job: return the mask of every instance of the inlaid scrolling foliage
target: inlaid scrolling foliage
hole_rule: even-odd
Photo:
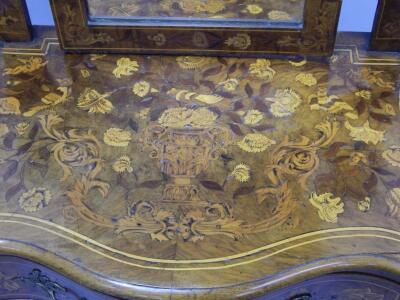
[[[96,1],[92,6],[84,0],[52,0],[51,3],[56,20],[62,46],[65,50],[76,51],[102,50],[115,52],[152,53],[165,53],[186,54],[190,53],[210,55],[221,54],[249,54],[272,53],[322,55],[330,55],[333,49],[341,3],[341,0],[299,0],[293,1],[289,4],[275,1],[263,1],[246,5],[233,0],[229,4],[225,1],[173,1],[167,0],[156,3],[145,1],[138,3],[123,3],[117,7],[113,3]],[[162,22],[174,17],[175,13],[181,17],[202,14],[205,26],[197,26],[193,23],[179,26],[163,26]],[[228,20],[232,20],[239,13],[238,17],[242,22],[228,28],[224,21],[220,26],[214,24],[223,16]],[[120,26],[112,21],[112,16],[132,19],[131,25]],[[263,26],[257,25],[257,31],[252,26],[250,19],[269,20],[269,25]],[[101,23],[96,24],[96,13],[104,14],[111,17],[109,22],[105,21],[104,15]],[[136,20],[136,14],[145,14],[145,20],[151,25],[145,26]],[[275,6],[282,6],[282,9],[274,9]],[[237,12],[238,7],[242,8]]]
[[[301,221],[304,209],[308,211],[307,216],[331,223],[340,222],[345,216],[349,201],[354,201],[357,213],[372,213],[375,207],[374,189],[387,188],[386,204],[391,218],[399,218],[398,143],[388,131],[397,124],[398,109],[394,101],[392,75],[372,68],[330,65],[336,82],[348,82],[334,87],[328,86],[323,64],[313,62],[294,64],[278,60],[224,59],[198,57],[156,58],[84,56],[82,62],[73,64],[72,78],[54,80],[51,85],[45,80],[45,69],[56,61],[30,58],[18,61],[4,69],[4,76],[9,83],[0,90],[6,97],[0,99],[0,134],[6,154],[1,162],[7,169],[5,181],[13,180],[16,185],[8,188],[5,195],[8,201],[15,199],[26,213],[35,213],[59,202],[51,185],[33,186],[24,179],[33,167],[42,175],[44,184],[49,177],[46,170],[53,165],[59,172],[59,179],[69,201],[63,210],[67,219],[74,214],[86,222],[122,234],[145,234],[157,241],[181,239],[194,242],[213,236],[224,236],[235,239],[248,235],[271,231]],[[22,103],[26,95],[22,88],[26,81],[39,90],[36,103]],[[89,65],[91,69],[88,79],[108,82],[103,86],[92,86],[89,81],[75,84],[74,76],[80,76]],[[240,209],[242,203],[248,209],[256,209],[264,217],[250,221]],[[111,216],[98,203],[107,207],[123,203],[127,210]],[[124,190],[125,195],[115,197],[117,189]],[[139,173],[144,167],[152,172]],[[311,75],[310,66],[318,70]],[[381,147],[388,140],[391,146]],[[96,124],[90,121],[95,116]]]
[[[2,0],[0,3],[0,40],[13,41],[26,41],[31,38],[30,31],[30,23],[28,13],[27,13],[24,0]]]

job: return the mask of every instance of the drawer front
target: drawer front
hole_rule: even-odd
[[[259,300],[344,300],[400,300],[400,285],[396,282],[373,276],[357,274],[340,274],[328,275],[306,281],[296,285],[268,295],[257,299]]]
[[[24,299],[45,300],[109,300],[114,299],[86,288],[78,284],[45,267],[27,260],[10,256],[0,256],[0,300],[7,300],[16,299],[20,300]]]

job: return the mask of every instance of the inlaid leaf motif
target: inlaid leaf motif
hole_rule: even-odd
[[[219,184],[213,181],[200,181],[201,184],[206,188],[211,190],[222,191],[225,189]]]
[[[4,183],[6,181],[14,175],[15,175],[18,169],[18,161],[12,160],[10,160],[6,168],[6,170],[3,175],[3,179]]]
[[[215,85],[213,81],[205,80],[200,80],[200,82],[199,83],[204,86],[208,87],[211,91],[215,90]]]
[[[244,108],[243,102],[241,101],[236,101],[234,104],[233,110],[234,109],[236,111]]]
[[[130,118],[128,122],[129,123],[129,127],[134,131],[137,132],[139,128],[139,125],[138,124],[134,119]]]
[[[265,113],[268,113],[269,112],[269,108],[268,107],[263,100],[259,99],[255,101],[255,109],[256,109]]]
[[[216,67],[208,69],[207,70],[203,72],[203,76],[204,78],[215,75],[219,74],[219,73],[221,70],[221,66],[217,66],[219,67]]]
[[[22,182],[18,182],[17,184],[13,186],[8,189],[5,195],[5,200],[8,202],[15,196],[24,189],[24,184]]]
[[[233,193],[233,197],[234,199],[238,197],[250,194],[254,192],[254,186],[241,186]]]
[[[32,140],[34,140],[39,131],[39,126],[36,122],[32,127],[29,133],[28,137]]]
[[[228,70],[228,74],[232,74],[233,73],[237,70],[237,65],[238,67],[237,63],[235,63],[231,65]]]
[[[47,175],[48,169],[48,165],[46,164],[40,163],[32,160],[30,161],[29,161],[28,165],[39,172],[43,179]]]
[[[260,131],[274,130],[276,129],[274,125],[268,124],[263,124],[261,125],[251,127],[255,130]]]
[[[340,149],[342,147],[348,145],[344,142],[336,142],[332,144],[325,153],[325,157],[330,158],[331,158],[335,157],[337,153]]]
[[[366,105],[364,100],[360,100],[357,104],[356,106],[357,114],[361,116],[367,109],[367,105]]]
[[[371,169],[375,171],[377,173],[384,176],[395,176],[397,175],[392,172],[391,172],[388,170],[378,167],[371,167]]]
[[[16,137],[16,134],[12,132],[10,132],[4,137],[3,141],[3,144],[6,149],[11,150],[13,147],[13,143]]]
[[[248,82],[245,87],[246,95],[247,93],[248,97],[252,97],[253,93],[254,93],[253,89]]]
[[[377,174],[371,173],[370,177],[364,182],[363,186],[365,189],[365,190],[369,191],[375,188],[378,183],[378,179],[376,175]]]
[[[237,113],[233,112],[227,112],[226,115],[228,115],[233,122],[238,123],[242,123],[242,119],[241,118]]]
[[[233,133],[234,132],[236,135],[241,136],[243,135],[243,133],[239,125],[232,123],[230,123],[229,126]]]
[[[27,153],[31,147],[32,147],[34,142],[32,141],[29,142],[23,145],[18,148],[16,156],[17,155],[21,155]]]
[[[139,186],[139,187],[146,188],[157,188],[161,186],[163,182],[162,180],[150,180],[152,181],[148,181],[142,182]]]
[[[380,122],[388,124],[392,124],[392,122],[389,116],[385,115],[372,112],[370,112],[370,114],[371,118],[372,118]]]

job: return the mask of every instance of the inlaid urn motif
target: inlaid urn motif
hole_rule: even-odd
[[[136,202],[131,206],[130,217],[126,220],[141,218],[144,224],[163,224],[152,233],[152,237],[159,240],[172,239],[179,235],[185,240],[196,240],[201,239],[206,235],[223,234],[235,237],[242,222],[233,219],[232,208],[226,203],[219,203],[206,198],[200,193],[198,188],[193,182],[196,177],[208,168],[211,161],[219,157],[227,146],[233,143],[233,136],[228,128],[220,127],[215,122],[217,116],[207,109],[201,108],[196,110],[184,108],[168,109],[159,119],[157,124],[149,125],[142,133],[142,141],[150,150],[150,156],[158,166],[161,172],[169,177],[169,181],[165,186],[161,197],[150,202]],[[120,231],[126,231],[122,227]]]

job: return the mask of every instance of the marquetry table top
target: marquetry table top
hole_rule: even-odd
[[[195,57],[62,54],[52,32],[43,31],[42,38],[24,46],[6,45],[0,57],[1,78],[0,83],[0,252],[32,259],[90,287],[121,297],[143,296],[187,299],[199,295],[220,299],[259,293],[321,273],[345,269],[372,267],[400,274],[400,122],[398,80],[400,60],[398,56],[369,56],[363,50],[367,41],[364,35],[341,35],[334,55],[329,60],[218,58]]]

